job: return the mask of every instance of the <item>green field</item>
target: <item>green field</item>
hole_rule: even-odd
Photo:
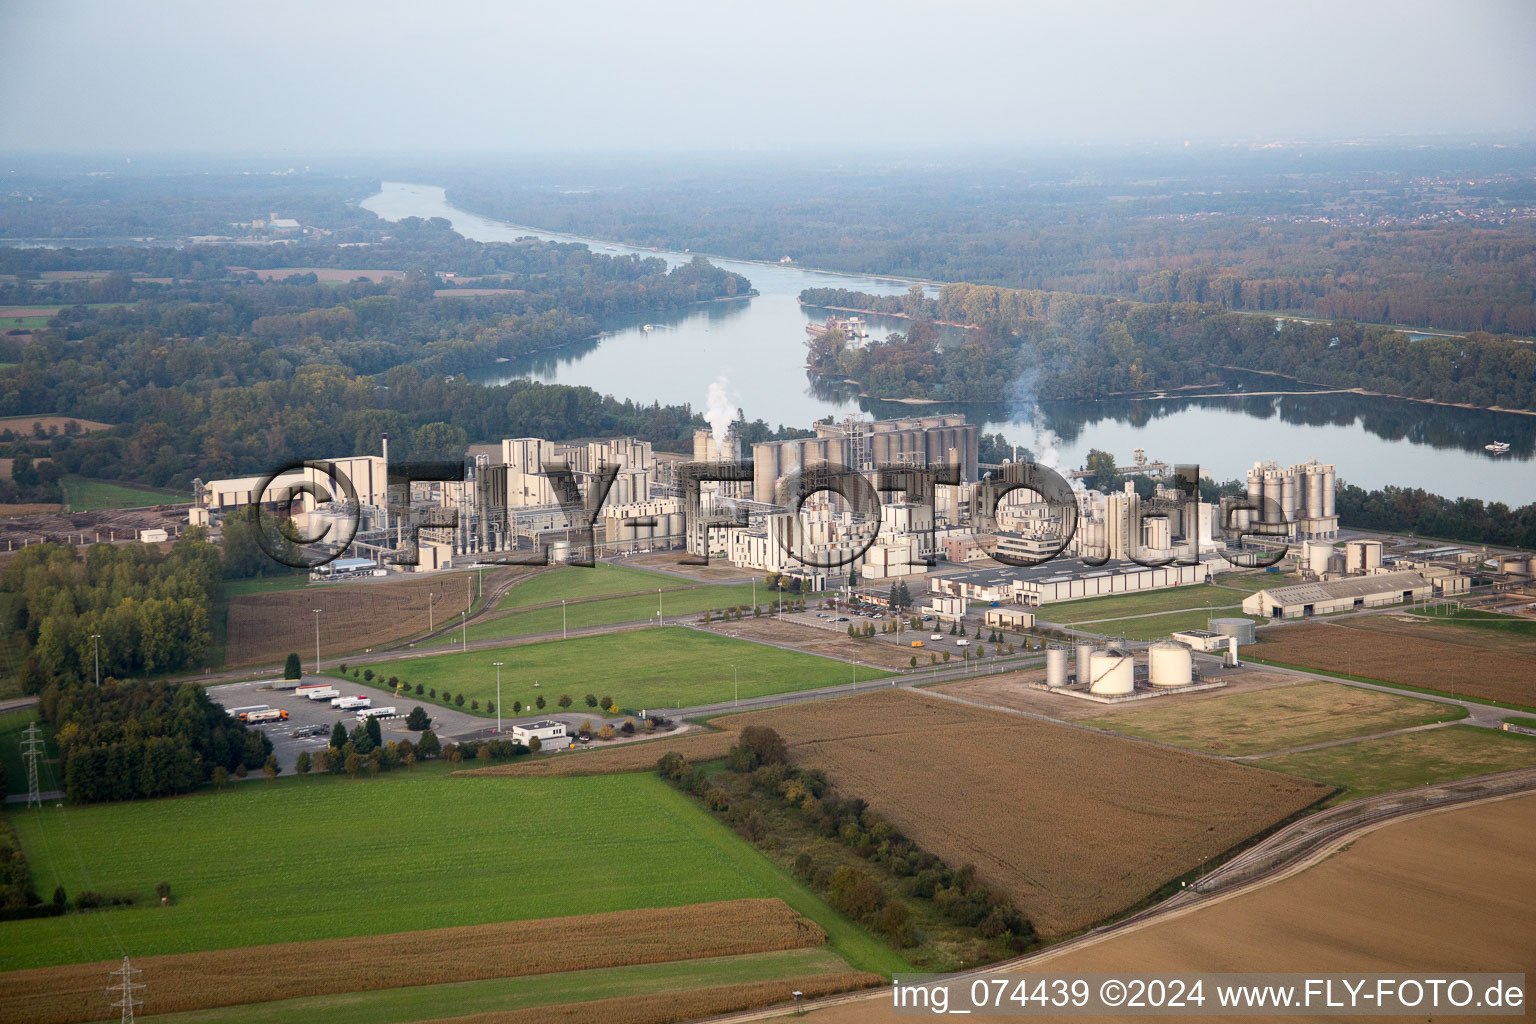
[[[688,586],[690,582],[677,577],[621,566],[598,563],[589,567],[563,566],[535,575],[511,588],[498,604],[497,609],[522,608],[564,599],[568,601],[648,590]]]
[[[1536,737],[1463,725],[1452,726],[1249,761],[1253,765],[1343,787],[1347,790],[1329,802],[1335,803],[1364,796],[1503,771],[1536,766]]]
[[[52,316],[26,316],[18,317],[6,315],[4,310],[0,310],[0,329],[5,331],[21,329],[26,330],[39,330],[46,327]]]
[[[1145,614],[1171,612],[1186,609],[1211,609],[1213,614],[1221,614],[1215,609],[1229,609],[1241,603],[1242,597],[1233,590],[1208,584],[1198,584],[1188,586],[1138,593],[1131,593],[1049,604],[1037,610],[1041,621],[1068,624]]]
[[[572,695],[581,711],[583,695],[611,696],[627,709],[682,707],[734,700],[733,665],[739,682],[739,697],[746,698],[852,683],[854,666],[837,660],[795,652],[682,627],[666,627],[457,653],[434,654],[369,665],[375,673],[432,688],[484,702],[496,700],[496,670],[491,663],[502,660],[501,697],[505,714],[517,699],[529,706],[541,694],[552,706],[561,693]],[[857,678],[862,681],[888,676],[886,672],[860,666]]]
[[[1248,755],[1466,717],[1466,711],[1458,706],[1408,698],[1326,682],[1307,683],[1211,697],[1171,705],[1123,708],[1079,723],[1119,733],[1228,756]]]
[[[390,988],[151,1016],[137,1015],[137,1021],[161,1024],[287,1024],[298,1021],[323,1021],[327,1024],[396,1024],[535,1007],[770,980],[849,970],[847,963],[825,946],[765,953],[402,988]]]
[[[704,585],[664,593],[580,600],[563,608],[565,628],[571,630],[598,625],[655,620],[659,601],[664,616],[700,614],[707,609],[713,611],[749,605],[753,597],[753,585],[730,584],[726,585]],[[505,613],[467,628],[469,640],[560,632],[562,628],[562,609],[559,605]],[[758,586],[757,597],[766,603],[773,592]],[[440,637],[434,645],[458,643],[459,637]]]
[[[224,791],[163,800],[12,813],[39,889],[152,895],[157,882],[169,881],[176,902],[6,923],[0,971],[119,957],[126,943],[142,956],[308,939],[321,939],[753,897],[778,897],[825,927],[837,951],[859,968],[887,972],[906,968],[901,958],[823,903],[685,796],[649,773],[564,778],[452,777],[446,764],[400,770],[375,780],[328,776],[239,783]]]
[[[78,476],[66,476],[62,482],[66,492],[66,500],[73,512],[142,507],[167,504],[189,504],[190,500],[187,494],[175,492],[125,486],[114,482],[95,480]]]

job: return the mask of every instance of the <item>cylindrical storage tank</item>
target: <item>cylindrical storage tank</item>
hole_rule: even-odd
[[[1324,466],[1323,485],[1323,517],[1331,517],[1335,515],[1335,471],[1333,466]]]
[[[1098,651],[1093,643],[1078,643],[1076,647],[1076,669],[1077,681],[1079,685],[1086,685],[1091,678],[1091,658]]]
[[[1255,632],[1253,620],[1247,618],[1232,617],[1228,618],[1214,618],[1209,620],[1209,630],[1221,635],[1235,637],[1240,644],[1251,644],[1255,642]]]
[[[1528,572],[1531,576],[1536,577],[1536,556],[1532,556],[1529,560],[1528,567]]]
[[[565,540],[557,540],[550,544],[548,550],[548,558],[551,563],[563,564],[569,561],[571,544]]]
[[[1250,503],[1254,504],[1257,508],[1251,513],[1250,521],[1259,521],[1262,517],[1263,477],[1263,472],[1257,465],[1247,473],[1247,496]]]
[[[1324,480],[1323,473],[1319,467],[1313,466],[1308,468],[1306,476],[1307,490],[1307,505],[1308,517],[1314,519],[1322,518],[1323,512],[1323,502]]]
[[[1305,564],[1308,569],[1316,574],[1321,575],[1327,571],[1329,560],[1333,552],[1331,545],[1314,541],[1308,541],[1305,546]]]
[[[1149,682],[1155,687],[1174,687],[1190,685],[1192,681],[1192,655],[1189,647],[1174,641],[1160,641],[1150,646],[1148,656]]]
[[[1345,572],[1352,574],[1363,572],[1364,556],[1363,542],[1353,541],[1348,541],[1345,547]]]
[[[1281,510],[1284,517],[1287,521],[1294,520],[1297,507],[1297,485],[1295,473],[1287,469],[1281,477]]]
[[[1266,470],[1264,476],[1264,484],[1265,506],[1263,521],[1271,523],[1278,523],[1283,521],[1284,496],[1284,483],[1279,470]]]
[[[1134,660],[1130,654],[1113,651],[1096,651],[1090,657],[1090,693],[1109,695],[1129,694],[1134,692]]]
[[[1381,567],[1382,562],[1382,544],[1378,541],[1361,541],[1363,565],[1364,571],[1369,572]]]
[[[1055,688],[1066,687],[1068,680],[1067,664],[1069,655],[1065,648],[1056,645],[1052,645],[1047,648],[1046,655],[1046,682],[1048,687]]]

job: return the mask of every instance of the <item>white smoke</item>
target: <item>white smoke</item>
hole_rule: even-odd
[[[723,374],[708,386],[704,417],[711,427],[716,443],[723,443],[729,426],[735,418],[735,404],[730,397],[727,377]]]
[[[1046,425],[1037,400],[1038,369],[1031,367],[1025,369],[1011,387],[1009,396],[1011,422],[1028,431],[1028,437],[1023,444],[1031,453],[1035,464],[1052,469],[1066,476],[1066,471],[1062,465],[1061,440],[1058,434]],[[1066,477],[1074,490],[1082,490],[1084,486],[1081,480]]]

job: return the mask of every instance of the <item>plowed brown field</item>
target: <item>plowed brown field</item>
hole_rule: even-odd
[[[1229,972],[1436,972],[1536,972],[1536,860],[1529,856],[1530,837],[1536,830],[1536,797],[1529,796],[1460,808],[1391,824],[1299,874],[1273,884],[1049,959],[1031,970],[1066,973],[1109,972],[1140,975],[1192,971]],[[808,1014],[809,1024],[871,1024],[893,1020],[888,997],[865,1000]],[[1035,1021],[1145,1021],[1146,1017],[1031,1016]],[[1204,1016],[1200,1021],[1254,1022],[1253,1016]],[[1424,1021],[1435,1014],[1373,1019]],[[1460,1016],[1456,1021],[1513,1019]]]
[[[573,917],[233,949],[134,960],[154,982],[156,1014],[316,995],[752,953],[819,945],[826,941],[823,930],[776,899],[754,899]],[[60,1024],[101,1019],[103,979],[114,964],[96,962],[0,974],[0,1020]]]
[[[597,746],[588,750],[459,772],[455,775],[521,776],[569,776],[596,775],[653,770],[659,758],[669,751],[678,752],[691,761],[702,762],[724,757],[737,738],[733,732],[698,732],[605,748]]]
[[[787,740],[794,763],[824,769],[844,795],[861,797],[899,829],[952,865],[974,863],[982,880],[1008,893],[1047,937],[1073,931],[1132,906],[1170,880],[1326,796],[1332,789],[1309,781],[1145,743],[962,705],[915,691],[895,690],[842,699],[801,704],[714,720],[714,724],[737,730],[751,723],[772,726]]]
[[[1516,649],[1491,650],[1473,630],[1461,627],[1394,623],[1390,617],[1371,616],[1369,626],[1344,623],[1313,623],[1262,630],[1262,642],[1249,649],[1249,656],[1301,667],[1312,668],[1528,706],[1536,706],[1536,656]],[[1424,630],[1436,630],[1438,638],[1420,635]],[[1459,642],[1458,632],[1469,634],[1466,643]]]
[[[312,586],[295,590],[238,596],[229,603],[226,664],[234,666],[280,661],[291,651],[303,654],[314,651],[315,633],[314,608],[321,608],[321,650],[324,657],[353,653],[426,630],[429,624],[429,594],[433,621],[439,628],[451,623],[467,605],[466,579],[475,587],[475,576],[463,572],[401,581],[376,582],[368,580]],[[525,569],[504,568],[486,572],[485,585],[488,595],[496,584]]]

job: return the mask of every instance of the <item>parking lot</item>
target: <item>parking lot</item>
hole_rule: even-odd
[[[265,705],[290,712],[288,720],[252,724],[268,736],[283,772],[292,772],[300,751],[309,751],[311,755],[326,748],[335,723],[341,721],[348,732],[359,723],[355,711],[332,709],[329,699],[312,701],[287,689],[274,689],[272,679],[229,684],[208,688],[209,698],[226,709]],[[405,728],[405,716],[419,703],[432,717],[431,727],[443,743],[494,739],[496,721],[418,698],[398,700],[389,692],[357,682],[306,676],[301,683],[331,683],[345,696],[365,696],[371,698],[373,708],[396,707],[400,717],[380,720],[384,741],[408,739],[415,743],[420,735]],[[623,716],[610,718],[591,710],[580,712],[544,712],[502,719],[503,733],[509,733],[513,724],[546,719],[564,720],[574,730],[582,721],[590,721],[596,730],[606,721],[620,724]],[[315,734],[294,736],[314,729]]]

